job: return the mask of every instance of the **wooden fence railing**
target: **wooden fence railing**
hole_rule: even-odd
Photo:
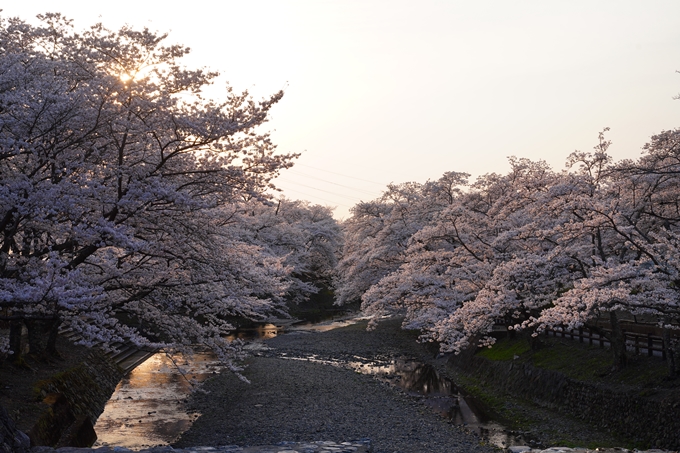
[[[626,340],[626,349],[638,355],[658,356],[665,360],[665,352],[663,339],[649,334],[641,334],[624,332]],[[598,346],[602,348],[608,348],[612,345],[606,335],[610,333],[605,330],[603,335],[588,328],[581,328],[577,330],[546,330],[546,335],[556,337],[569,338],[583,343],[587,342],[590,346]]]
[[[664,361],[666,358],[666,350],[663,338],[658,327],[649,325],[626,323],[622,328],[625,338],[627,350],[633,352],[637,355],[643,355],[659,357]],[[557,329],[544,331],[546,335],[550,336],[566,338],[577,340],[582,343],[587,343],[592,346],[598,346],[602,348],[609,348],[611,344],[608,337],[612,330],[598,326],[597,330],[585,327],[574,330]],[[680,332],[673,332],[672,337],[676,338],[680,337]]]

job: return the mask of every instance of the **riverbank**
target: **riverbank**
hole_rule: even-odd
[[[8,359],[0,365],[0,405],[4,406],[21,431],[27,432],[32,428],[46,409],[46,405],[42,401],[39,392],[39,382],[48,380],[56,374],[72,368],[83,362],[91,351],[87,347],[74,345],[63,337],[58,337],[56,346],[61,356],[48,359],[37,359],[29,355],[22,364],[12,364]]]

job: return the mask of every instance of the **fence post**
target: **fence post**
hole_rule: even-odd
[[[635,334],[634,338],[635,340],[635,351],[636,355],[638,355],[640,354],[639,341],[639,335]]]
[[[589,346],[592,346],[593,344],[593,333],[592,329],[588,328],[589,337]]]
[[[579,342],[582,343],[583,343],[583,329],[581,326],[579,329]]]
[[[653,341],[651,333],[648,333],[647,345],[648,355],[650,357],[654,356],[653,355]]]

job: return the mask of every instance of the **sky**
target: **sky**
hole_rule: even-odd
[[[575,150],[590,151],[597,143],[598,133],[609,126],[610,152],[615,159],[636,158],[651,135],[680,126],[680,68],[680,1],[648,0],[447,0],[254,0],[130,1],[102,2],[25,0],[21,2],[0,2],[1,14],[35,22],[36,13],[59,12],[75,21],[76,30],[101,22],[112,30],[124,25],[169,33],[168,43],[180,43],[193,49],[185,61],[188,66],[214,68],[238,91],[247,90],[258,100],[283,89],[284,97],[273,109],[267,127],[281,152],[302,153],[295,166],[275,181],[286,197],[334,207],[337,219],[349,218],[352,205],[377,198],[389,183],[436,180],[446,171],[468,172],[473,178],[489,172],[507,173],[509,155],[547,161],[556,170],[563,170],[566,157]],[[222,94],[222,83],[209,93],[216,98]]]

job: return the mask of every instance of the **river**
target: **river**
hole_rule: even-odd
[[[95,425],[98,440],[95,446],[119,446],[131,449],[138,449],[172,444],[201,414],[186,412],[185,403],[195,385],[221,370],[220,366],[211,353],[197,353],[188,360],[159,353],[136,368],[120,382]],[[526,444],[525,440],[513,436],[484,405],[458,388],[452,381],[439,375],[434,367],[416,360],[401,358],[377,358],[356,356],[350,360],[321,359],[313,355],[293,356],[281,354],[281,359],[315,361],[331,366],[349,368],[357,372],[370,375],[420,400],[432,410],[456,424],[466,425],[469,429],[475,431],[489,443],[502,448],[512,445]],[[357,323],[357,317],[314,323],[303,323],[285,326],[267,323],[234,332],[231,339],[239,338],[250,341],[248,348],[254,351],[264,347],[263,340],[291,332],[321,332]]]

